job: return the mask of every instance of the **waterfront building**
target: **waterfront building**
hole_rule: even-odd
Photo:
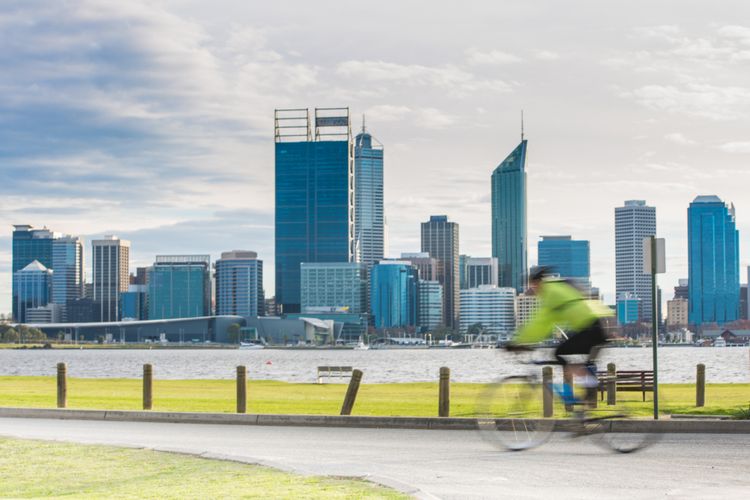
[[[493,170],[491,180],[492,256],[498,259],[499,278],[497,283],[501,287],[511,287],[521,294],[526,289],[528,268],[527,261],[527,182],[525,169],[527,144],[522,135],[521,143]]]
[[[528,294],[523,293],[516,296],[516,324],[517,328],[520,328],[528,322],[536,313],[539,309],[539,303],[536,295]]]
[[[151,320],[210,316],[210,293],[211,289],[210,274],[210,255],[163,255],[157,256],[154,264],[147,272],[148,292],[148,317]]]
[[[370,274],[371,300],[371,310],[374,320],[374,326],[379,329],[417,326],[417,297],[418,275],[417,271],[410,263],[403,261],[382,261],[371,268]]]
[[[735,223],[735,210],[733,205],[728,206],[717,196],[697,196],[688,208],[688,244],[689,320],[690,324],[699,326],[705,323],[715,323],[722,324],[737,320],[739,315],[739,235]]]
[[[333,310],[339,309],[354,314],[367,313],[367,272],[365,263],[354,263],[340,262],[338,263],[301,263],[301,301],[302,313],[307,313],[327,308]]]
[[[408,262],[418,270],[419,279],[429,281],[437,281],[439,276],[442,272],[442,262],[430,256],[429,252],[411,252],[407,253],[402,253],[400,260]]]
[[[62,322],[62,309],[60,305],[55,303],[48,303],[47,305],[31,308],[26,310],[25,315],[25,322],[35,324],[45,323],[45,324]]]
[[[506,336],[510,336],[515,329],[516,324],[515,311],[516,289],[511,287],[498,287],[491,285],[480,285],[479,287],[460,291],[461,299],[460,332],[465,333],[472,325],[479,324],[483,327],[485,333]]]
[[[26,311],[30,309],[46,306],[50,302],[51,296],[53,271],[49,269],[38,261],[34,260],[21,269],[15,272],[13,276],[13,280],[16,286],[13,297],[13,310],[16,311],[16,321],[20,323],[27,322]]]
[[[667,301],[667,318],[666,322],[669,330],[677,329],[687,327],[689,323],[688,314],[688,300],[683,298],[675,298],[675,299]]]
[[[467,289],[476,288],[482,285],[490,285],[497,286],[498,282],[498,262],[496,257],[467,257],[464,261],[465,284]]]
[[[66,308],[67,302],[83,298],[84,285],[83,241],[78,237],[65,235],[52,239],[52,268],[54,272],[52,282],[52,302],[59,305],[59,312],[62,322],[67,320]]]
[[[14,230],[12,236],[12,263],[11,267],[12,279],[12,297],[14,297],[12,308],[12,316],[16,321],[20,320],[20,313],[18,309],[19,304],[15,299],[18,295],[18,284],[15,278],[15,273],[25,268],[27,265],[36,260],[43,266],[48,269],[52,269],[52,244],[53,240],[57,235],[47,228],[39,229],[35,229],[30,225],[14,225]]]
[[[368,269],[384,257],[384,176],[383,167],[384,153],[383,146],[379,143],[366,131],[363,118],[362,131],[355,137],[354,146],[355,211],[355,245],[359,257],[358,261],[363,263]]]
[[[354,243],[354,161],[348,108],[325,109],[315,108],[313,122],[307,109],[275,110],[275,300],[281,313],[299,312],[301,305],[301,287],[300,264],[304,262],[351,262],[355,260]]]
[[[215,262],[215,285],[216,289],[215,298],[216,302],[215,307],[217,315],[233,315],[249,317],[256,316],[263,316],[265,312],[265,302],[263,286],[263,261],[258,259],[256,251],[234,250],[227,252],[223,252],[220,259]]]
[[[147,299],[148,285],[134,285],[130,284],[126,292],[121,292],[120,297],[120,308],[122,320],[144,320],[148,319]]]
[[[130,241],[120,239],[113,235],[107,235],[102,239],[92,241],[92,258],[93,300],[99,304],[100,310],[99,316],[103,322],[116,321],[120,320],[120,294],[126,291],[129,284],[129,263]]]
[[[458,327],[460,307],[459,268],[459,224],[449,221],[446,215],[431,216],[429,221],[421,223],[421,252],[427,252],[432,257],[441,261],[437,279],[443,287],[444,300],[443,311],[445,325],[452,328]]]
[[[547,267],[564,279],[570,279],[580,282],[588,282],[590,278],[590,245],[588,240],[573,240],[569,234],[559,236],[542,236],[538,244],[538,265]]]
[[[418,310],[417,327],[422,332],[431,332],[438,328],[443,322],[443,286],[437,281],[419,279],[417,292]]]
[[[100,304],[89,297],[70,301],[66,305],[67,322],[72,323],[84,323],[101,322],[101,308]]]
[[[655,207],[647,206],[644,200],[627,200],[623,207],[615,207],[616,294],[631,293],[641,300],[638,321],[651,321],[651,306],[652,302],[651,275],[643,273],[643,264],[644,260],[643,245],[644,238],[656,235],[656,212]]]
[[[616,309],[618,324],[623,325],[638,323],[640,319],[641,300],[638,296],[631,292],[623,292],[617,296]]]

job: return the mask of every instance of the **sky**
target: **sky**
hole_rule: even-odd
[[[746,283],[750,252],[750,3],[725,1],[720,10],[708,2],[463,1],[444,8],[434,1],[389,2],[178,0],[140,2],[3,0],[0,11],[0,312],[10,311],[12,224],[27,224],[84,236],[86,240],[112,233],[132,241],[131,267],[151,265],[156,254],[219,254],[230,249],[254,249],[264,261],[266,296],[273,296],[273,109],[349,106],[357,128],[364,114],[369,131],[385,146],[385,202],[390,256],[419,249],[419,224],[433,214],[446,214],[460,225],[460,252],[475,256],[491,255],[490,173],[520,141],[520,114],[523,109],[527,140],[529,262],[534,265],[539,235],[564,234],[591,241],[592,280],[610,303],[614,300],[614,208],[629,199],[642,199],[656,207],[658,234],[666,239],[667,273],[659,278],[668,300],[678,279],[687,276],[687,206],[697,195],[714,194],[736,206],[741,256],[741,281]]]

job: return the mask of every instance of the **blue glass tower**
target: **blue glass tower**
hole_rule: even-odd
[[[12,239],[12,267],[11,272],[13,273],[12,288],[12,295],[14,298],[12,306],[12,315],[15,320],[20,321],[21,316],[18,307],[19,303],[15,299],[18,294],[18,284],[16,278],[16,272],[24,269],[27,265],[36,260],[43,266],[51,269],[53,264],[53,252],[52,247],[55,234],[46,228],[42,229],[34,229],[29,225],[14,225],[14,229]]]
[[[315,133],[313,138],[308,110],[276,110],[275,179],[275,261],[276,303],[283,313],[300,312],[301,296],[300,264],[304,262],[349,262],[354,260],[354,178],[353,151],[349,122],[348,108],[338,109],[316,109],[314,120]]]
[[[383,148],[377,141],[373,144],[373,138],[366,130],[363,122],[362,132],[356,136],[354,153],[355,191],[355,246],[359,261],[365,264],[369,268],[384,257],[384,215]]]
[[[590,248],[589,241],[585,240],[572,240],[570,236],[542,236],[538,244],[538,262],[539,266],[547,266],[552,268],[554,272],[565,278],[569,278],[587,280],[590,278]]]
[[[22,269],[14,272],[14,284],[16,285],[13,297],[13,307],[17,314],[17,322],[27,322],[26,313],[28,309],[44,306],[50,302],[52,285],[52,271],[48,269],[38,261],[34,260]]]
[[[157,256],[155,264],[150,268],[147,274],[148,288],[148,316],[149,320],[200,317],[210,315],[210,257],[206,255],[187,255],[183,256]]]
[[[688,271],[689,275],[688,318],[691,324],[700,326],[705,323],[716,323],[721,324],[737,320],[739,313],[739,235],[735,223],[735,210],[733,205],[728,206],[716,196],[697,196],[688,208]]]
[[[263,316],[265,314],[263,284],[263,261],[257,258],[257,253],[252,251],[235,250],[230,252],[223,252],[220,259],[215,262],[216,296],[216,315],[235,315],[247,317]]]
[[[384,328],[393,328],[417,325],[417,301],[418,273],[416,269],[407,262],[399,261],[384,261],[372,267],[370,276],[371,292],[371,306],[375,327],[379,329]]]
[[[522,138],[521,142],[503,161],[494,171],[492,175],[491,211],[492,221],[492,256],[498,258],[498,287],[514,287],[519,293],[525,289],[527,281],[527,221],[526,176],[525,166],[526,160],[527,141]]]

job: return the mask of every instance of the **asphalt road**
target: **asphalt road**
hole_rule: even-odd
[[[536,450],[512,453],[497,451],[481,440],[477,433],[470,431],[448,431],[246,426],[0,418],[0,436],[142,447],[156,449],[221,455],[273,465],[305,474],[372,476],[419,489],[419,496],[436,498],[505,498],[606,499],[694,498],[709,499],[750,498],[750,435],[669,434],[654,446],[637,454],[621,455],[604,451],[585,439],[570,440],[561,435]]]

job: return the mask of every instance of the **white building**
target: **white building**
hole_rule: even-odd
[[[51,303],[46,305],[28,309],[26,311],[26,322],[38,324],[41,323],[48,324],[61,322],[62,313],[61,313],[62,309],[59,304]]]
[[[516,297],[516,326],[519,328],[529,321],[539,309],[538,297],[534,295],[521,294]]]
[[[667,301],[667,326],[671,329],[685,327],[688,325],[688,300],[683,298],[679,298]]]
[[[498,282],[498,259],[495,257],[467,257],[465,260],[465,284],[467,289],[475,288],[484,285],[490,285],[497,286]]]
[[[643,273],[644,256],[643,251],[643,239],[656,234],[656,214],[655,207],[647,206],[644,200],[627,200],[622,207],[615,207],[615,214],[616,289],[616,296],[626,293],[633,294],[642,300],[637,321],[651,321],[651,308],[646,306],[652,304],[651,281],[651,275]]]
[[[515,312],[515,302],[516,292],[514,288],[506,287],[501,288],[490,285],[482,285],[476,288],[461,290],[460,323],[460,332],[465,333],[473,324],[481,324],[487,333],[492,334],[510,335],[514,331],[516,323]]]

